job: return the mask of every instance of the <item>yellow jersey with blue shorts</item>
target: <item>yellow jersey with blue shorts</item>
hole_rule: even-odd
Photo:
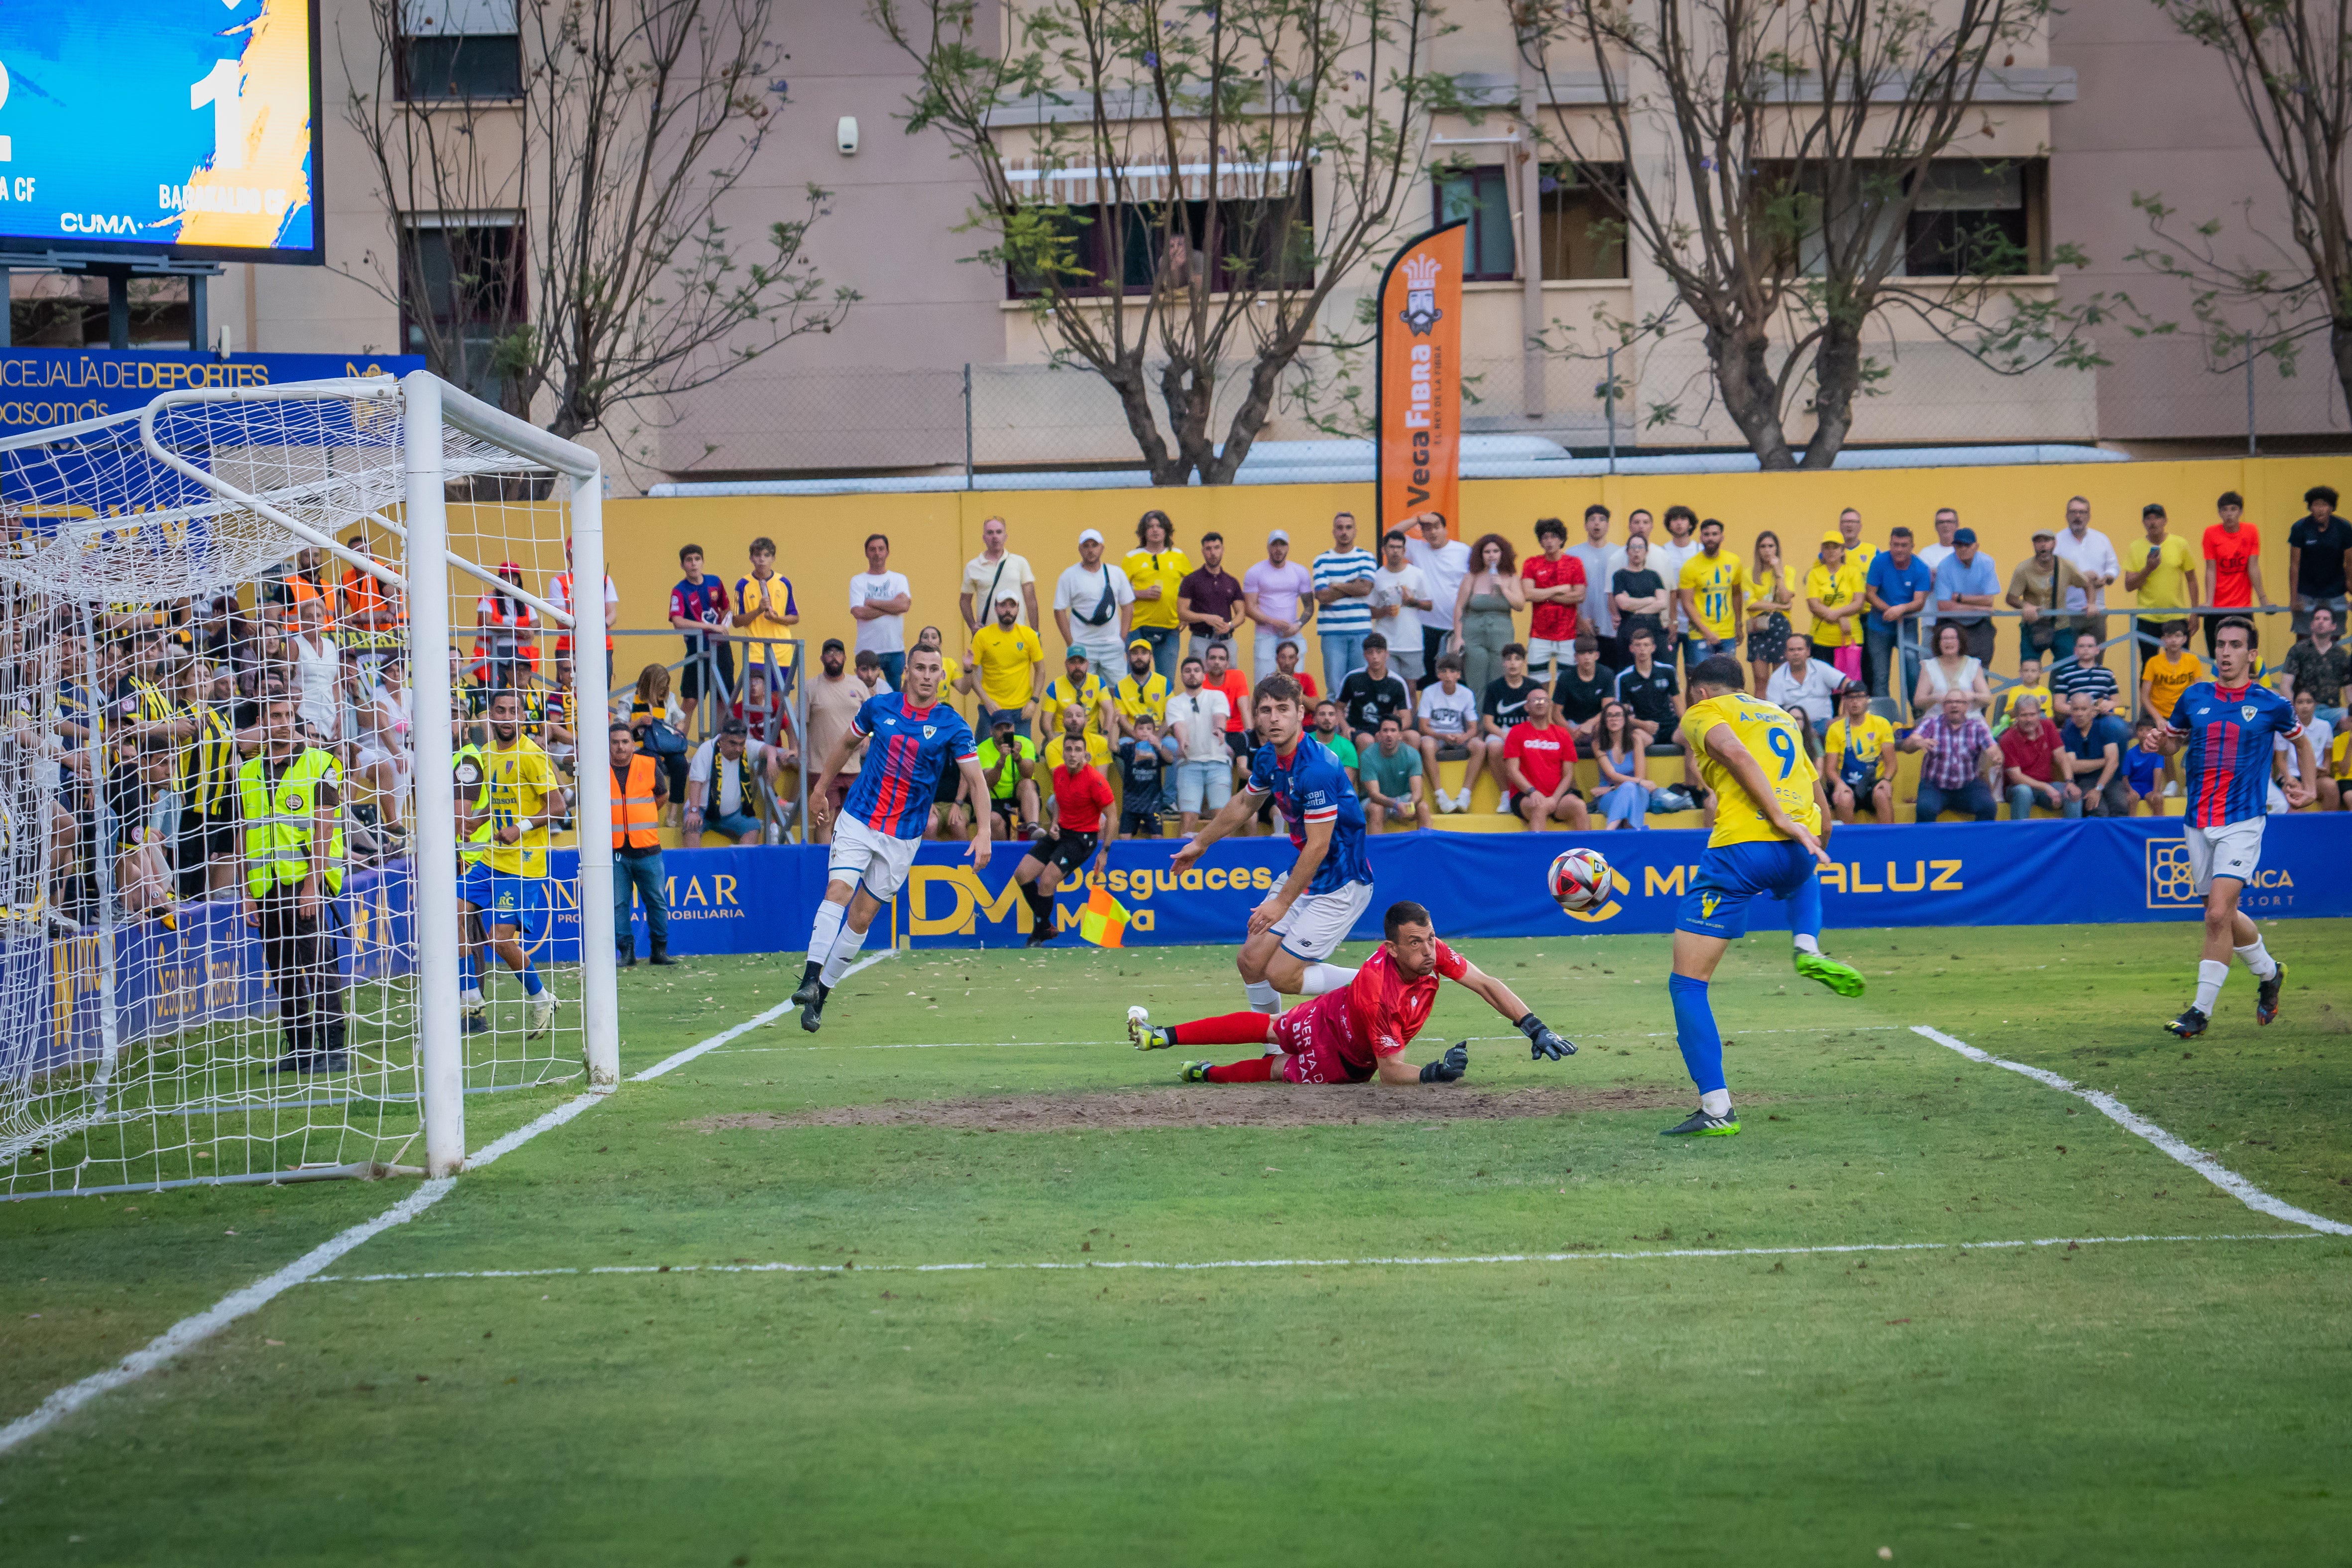
[[[1746,934],[1748,903],[1761,894],[1792,901],[1792,923],[1804,919],[1810,904],[1810,930],[1820,926],[1812,853],[1774,827],[1757,801],[1705,745],[1708,734],[1723,727],[1758,763],[1785,815],[1817,835],[1822,830],[1816,776],[1790,716],[1779,707],[1741,692],[1730,692],[1695,704],[1683,716],[1682,739],[1699,761],[1703,782],[1717,796],[1717,822],[1698,870],[1678,911],[1676,929],[1732,939]]]
[[[549,831],[545,821],[548,795],[559,787],[553,765],[542,748],[524,735],[512,747],[485,747],[478,757],[483,779],[477,809],[488,808],[493,836],[480,847],[480,859],[467,867],[460,886],[460,897],[482,911],[486,926],[512,926],[535,938],[545,918]],[[503,843],[498,835],[507,825],[532,820],[513,844]]]

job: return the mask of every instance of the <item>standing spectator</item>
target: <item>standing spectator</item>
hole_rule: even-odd
[[[1804,586],[1806,603],[1811,616],[1811,642],[1813,650],[1826,653],[1834,669],[1851,679],[1861,675],[1858,617],[1867,606],[1862,574],[1844,559],[1843,536],[1833,529],[1824,533],[1819,545],[1817,563],[1808,572]]]
[[[333,748],[342,740],[342,700],[345,679],[340,650],[325,633],[325,602],[314,596],[299,602],[299,630],[293,642],[299,717],[312,744]],[[520,668],[516,664],[492,664],[492,669],[513,672]]]
[[[788,760],[782,748],[751,739],[747,723],[729,718],[717,734],[696,750],[690,763],[682,848],[699,848],[705,830],[724,834],[740,847],[759,844],[764,834],[759,812],[763,792],[770,800],[775,798],[779,772]]]
[[[1954,552],[1935,569],[1934,596],[1939,623],[1961,626],[1967,652],[1984,665],[1994,658],[1995,632],[1990,615],[2001,590],[1995,559],[1979,549],[1973,528],[1960,528],[1954,532]]]
[[[1002,517],[990,517],[982,524],[983,552],[965,564],[960,588],[959,604],[969,631],[976,633],[993,619],[995,605],[1002,593],[1012,592],[1025,609],[1025,623],[1034,630],[1041,626],[1034,574],[1025,558],[1006,549],[1008,528]]]
[[[1577,746],[1571,731],[1553,722],[1549,695],[1541,684],[1529,684],[1524,721],[1511,728],[1502,753],[1501,771],[1511,790],[1513,809],[1538,833],[1548,831],[1555,820],[1563,820],[1573,832],[1589,828],[1588,808],[1573,788]]]
[[[1913,550],[1912,531],[1899,526],[1890,532],[1888,549],[1874,557],[1864,577],[1864,594],[1872,610],[1864,622],[1865,639],[1865,679],[1870,695],[1880,697],[1907,693],[1916,689],[1921,659],[1921,616],[1931,599],[1933,571]]]
[[[2271,605],[2261,570],[2259,530],[2242,521],[2243,501],[2238,491],[2224,491],[2217,500],[2218,522],[2206,528],[2201,544],[2205,566],[2206,603],[2220,609],[2205,616],[2204,640],[2210,658],[2218,627],[2229,610],[2245,614],[2258,600],[2264,608]]]
[[[2031,696],[2019,699],[2011,723],[2003,731],[2000,740],[2011,821],[2027,821],[2037,805],[2058,811],[2069,820],[2082,816],[2081,798],[2069,793],[2069,782],[2057,763],[2060,751],[2057,728],[2042,716],[2041,700]]]
[[[354,566],[345,571],[340,579],[337,622],[343,650],[353,657],[364,679],[372,680],[383,657],[395,651],[404,651],[405,600],[401,590]],[[385,564],[370,545],[363,531],[347,539],[347,547],[381,565]],[[211,605],[190,605],[192,615],[201,607],[208,619],[213,614]],[[218,632],[207,628],[203,635],[208,646]],[[182,636],[193,651],[196,646],[195,635]],[[569,647],[568,632],[559,642],[559,648]],[[568,604],[558,601],[558,607],[569,609]],[[571,542],[566,540],[567,562]]]
[[[1645,743],[1654,743],[1662,734],[1669,736],[1676,730],[1683,705],[1673,668],[1654,659],[1659,638],[1647,626],[1634,626],[1628,631],[1630,659],[1627,667],[1618,672],[1614,695],[1633,711],[1636,725],[1645,732]]]
[[[1162,836],[1161,814],[1164,807],[1166,769],[1177,759],[1175,743],[1161,737],[1153,717],[1146,712],[1137,719],[1130,733],[1118,742],[1116,752],[1121,795],[1120,833],[1132,837],[1158,837]]]
[[[2206,664],[2187,649],[2191,632],[2187,620],[2174,620],[2164,624],[2159,651],[2143,660],[2139,705],[2141,712],[2168,722],[2175,705],[2189,687],[2209,678]]]
[[[2114,673],[2104,667],[2104,653],[2095,632],[2084,630],[2075,636],[2072,656],[2053,668],[2050,684],[2054,699],[2071,710],[2074,699],[2079,695],[2090,696],[2098,713],[2112,713],[2120,695],[2119,684]]]
[[[1415,711],[1411,688],[1388,668],[1389,652],[1384,637],[1376,631],[1367,637],[1364,649],[1366,666],[1350,674],[1334,697],[1360,752],[1376,740],[1381,721],[1393,715],[1398,718],[1400,731],[1417,744],[1418,737],[1409,732]]]
[[[2085,589],[2072,565],[2055,553],[2056,533],[2039,528],[2032,536],[2032,554],[2012,572],[2005,597],[2010,607],[2021,610],[2020,657],[2045,658],[2060,644],[2069,620],[2060,613],[2070,595],[2079,599]]]
[[[2352,547],[2352,526],[2336,515],[2337,493],[2333,488],[2318,484],[2304,493],[2308,514],[2291,527],[2288,588],[2294,636],[2300,637],[2308,632],[2314,609],[2325,606],[2333,612],[2339,630],[2344,623],[2347,606],[2345,555]]]
[[[1421,691],[1417,706],[1419,748],[1438,812],[1467,812],[1486,752],[1479,735],[1479,698],[1460,682],[1463,671],[1460,657],[1449,652],[1439,657],[1436,682]],[[1451,797],[1436,784],[1442,748],[1461,748],[1466,755],[1465,784],[1458,795]]]
[[[1138,547],[1127,553],[1123,569],[1135,597],[1129,640],[1139,636],[1150,645],[1153,669],[1164,684],[1172,682],[1182,637],[1182,623],[1180,611],[1181,585],[1192,569],[1188,555],[1175,545],[1173,526],[1166,512],[1154,509],[1144,512],[1137,526]]]
[[[1664,543],[1652,540],[1649,551],[1649,566],[1657,572],[1670,596],[1659,650],[1665,662],[1672,663],[1682,637],[1689,634],[1689,628],[1682,624],[1678,593],[1683,566],[1699,549],[1695,534],[1699,519],[1688,506],[1675,505],[1668,508],[1663,519],[1669,539]]]
[[[2090,527],[2091,507],[2087,500],[2080,495],[2069,499],[2065,507],[2065,526],[2056,538],[2055,555],[2074,568],[2079,584],[2068,590],[2063,608],[2075,619],[2074,630],[2095,629],[2105,642],[2105,587],[2121,578],[2119,557],[2106,535]]]
[[[1943,508],[1933,514],[1932,524],[1937,542],[1917,550],[1917,557],[1927,566],[1932,580],[1933,574],[1955,552],[1954,540],[1958,527],[1958,514],[1952,508]],[[1933,647],[1931,629],[1936,624],[1935,600],[1931,590],[1929,603],[1920,614],[1921,640],[1924,646]]]
[[[1862,515],[1857,509],[1848,507],[1842,511],[1838,519],[1838,528],[1845,548],[1845,561],[1859,572],[1866,584],[1871,567],[1881,552],[1863,539],[1864,522]]]
[[[1277,647],[1276,656],[1276,672],[1294,679],[1300,687],[1303,694],[1311,702],[1326,695],[1315,678],[1301,668],[1302,649],[1296,642],[1286,642]]]
[[[1509,643],[1501,649],[1501,674],[1487,682],[1480,698],[1482,741],[1488,764],[1502,784],[1508,776],[1501,765],[1510,731],[1528,721],[1529,695],[1543,689],[1526,678],[1525,648],[1517,643]],[[1496,809],[1507,816],[1511,810],[1507,783],[1503,784],[1504,793]]]
[[[2282,736],[2274,740],[2277,773],[2284,782],[2299,782],[2315,794],[2318,809],[2332,812],[2340,808],[2340,798],[2335,779],[2329,775],[2326,762],[2333,746],[2334,726],[2319,714],[2311,688],[2298,689],[2294,696],[2294,714],[2310,739],[2317,778],[2302,778],[2299,751]]]
[[[863,544],[868,569],[852,576],[849,594],[851,614],[859,623],[856,633],[856,651],[874,653],[892,690],[901,688],[905,653],[904,617],[911,606],[911,584],[903,574],[887,568],[890,544],[887,536],[878,532],[868,535]]]
[[[819,678],[810,682],[806,692],[808,751],[812,756],[831,757],[843,734],[849,730],[869,692],[866,684],[845,673],[846,649],[840,638],[827,638],[821,649]],[[833,827],[862,766],[859,750],[852,747],[831,787],[832,796],[822,812],[813,806],[810,840],[816,843],[830,843]]]
[[[1040,729],[1049,740],[1065,729],[1063,715],[1073,710],[1082,715],[1081,727],[1086,732],[1108,739],[1118,729],[1108,687],[1091,668],[1087,649],[1074,646],[1066,650],[1065,676],[1048,681],[1039,697]]]
[[[1351,512],[1336,513],[1331,524],[1333,549],[1315,557],[1312,572],[1326,689],[1336,691],[1348,676],[1362,666],[1362,639],[1373,629],[1370,602],[1379,564],[1372,553],[1357,546],[1357,522]]]
[[[1408,744],[1398,715],[1392,712],[1381,718],[1376,734],[1360,741],[1358,770],[1360,789],[1368,832],[1381,833],[1391,819],[1409,819],[1414,827],[1425,829],[1431,826],[1431,806],[1423,797],[1424,777],[1423,759],[1416,747]]]
[[[477,678],[487,689],[523,689],[539,670],[538,615],[527,603],[506,589],[521,587],[521,568],[518,563],[502,561],[497,572],[503,586],[478,596],[474,668]],[[329,630],[326,625],[328,602],[323,595],[314,594],[296,599],[288,622],[289,632],[299,637],[302,623],[301,605],[316,603],[320,608],[322,634]],[[289,585],[304,581],[299,575],[287,579]]]
[[[1965,693],[1972,709],[1990,709],[1990,691],[1981,663],[1965,652],[1965,632],[1957,625],[1947,623],[1937,626],[1934,631],[1935,656],[1923,664],[1919,679],[1913,694],[1914,711],[1924,714],[1940,707],[1944,695],[1952,689]]]
[[[1052,605],[1055,622],[1066,645],[1084,651],[1093,669],[1115,671],[1121,667],[1134,614],[1134,589],[1121,568],[1104,560],[1105,542],[1100,532],[1089,527],[1079,534],[1079,560],[1060,574]]]
[[[1650,562],[1650,543],[1645,534],[1636,534],[1628,540],[1622,563],[1612,574],[1608,591],[1616,611],[1620,642],[1630,661],[1633,635],[1638,628],[1651,632],[1654,649],[1671,647],[1667,627],[1671,623],[1672,592]]]
[[[620,599],[609,572],[604,575],[604,604],[605,688],[610,691],[614,673],[613,629],[617,621]],[[569,537],[565,542],[566,570],[551,577],[548,596],[550,604],[568,614],[576,614],[573,596],[572,542]],[[568,627],[558,638],[555,650],[559,661],[572,652],[572,638]]]
[[[2308,617],[2308,639],[2296,643],[2286,656],[2281,676],[2289,699],[2309,692],[2313,695],[2321,718],[2333,727],[2342,724],[2345,713],[2343,689],[2352,679],[2352,655],[2337,638],[2338,618],[2334,609],[2324,604],[2314,608]]]
[[[734,687],[735,675],[732,653],[729,641],[730,600],[725,584],[703,573],[704,553],[699,544],[687,544],[678,552],[682,577],[670,595],[669,620],[674,628],[684,633],[685,656],[679,678],[680,706],[687,732],[692,734],[695,713],[706,688],[722,702]]]
[[[1254,637],[1254,668],[1260,679],[1276,668],[1276,651],[1286,644],[1297,647],[1300,635],[1312,612],[1310,602],[1314,585],[1311,571],[1289,559],[1290,540],[1286,530],[1276,529],[1267,535],[1266,559],[1249,567],[1244,577],[1245,616],[1257,628]]]
[[[879,655],[869,649],[861,649],[856,654],[854,662],[854,674],[866,689],[866,693],[868,698],[893,689],[888,684]]]
[[[2099,713],[2095,700],[2088,691],[2078,691],[2066,698],[2072,716],[2061,731],[2060,740],[2066,754],[2060,763],[2069,777],[2067,798],[2079,803],[2084,815],[2119,817],[2131,816],[2135,800],[2122,769],[2122,752],[2130,741],[2130,731],[2121,720]]]
[[[2000,753],[1983,718],[1971,710],[1967,693],[1956,687],[1945,692],[1941,703],[1900,742],[1898,750],[1924,752],[1917,791],[1916,818],[1922,825],[1935,823],[1947,808],[1971,812],[1979,823],[1995,821],[1998,805],[1985,775],[1999,765]]]
[[[1026,739],[1033,710],[1042,694],[1045,649],[1036,630],[1020,620],[1022,601],[1011,587],[998,589],[992,622],[974,634],[970,652],[970,678],[979,683],[982,706],[993,713],[1013,715],[1018,731]]]
[[[1422,615],[1423,668],[1432,670],[1454,629],[1454,610],[1459,584],[1471,568],[1469,546],[1450,538],[1447,519],[1433,510],[1408,521],[1408,528],[1414,535],[1408,542],[1407,560],[1422,571],[1429,587],[1432,607]]]
[[[1538,521],[1536,533],[1541,553],[1527,559],[1520,567],[1523,598],[1533,606],[1528,640],[1529,668],[1536,678],[1547,683],[1555,680],[1572,660],[1581,609],[1589,590],[1582,563],[1567,552],[1567,527],[1560,519],[1548,518]]]
[[[1575,662],[1557,681],[1553,694],[1555,710],[1562,721],[1568,723],[1582,741],[1596,735],[1605,704],[1613,699],[1616,672],[1599,664],[1599,639],[1586,632],[1575,642]]]
[[[1682,622],[1688,631],[1685,655],[1686,671],[1708,657],[1738,658],[1738,633],[1744,621],[1743,602],[1748,587],[1745,572],[1736,555],[1723,551],[1724,524],[1712,518],[1702,521],[1697,530],[1698,552],[1685,561],[1676,582]]]
[[[1127,673],[1118,679],[1109,693],[1119,735],[1133,735],[1139,721],[1149,719],[1157,730],[1164,724],[1166,706],[1171,695],[1171,681],[1155,671],[1156,648],[1146,637],[1139,635],[1129,642],[1126,654]]]
[[[746,653],[747,671],[753,667],[765,670],[767,690],[778,700],[790,690],[794,670],[795,651],[788,639],[798,620],[792,582],[775,572],[776,548],[772,540],[761,535],[751,542],[747,552],[749,572],[735,584],[733,625],[736,637],[756,640]]]
[[[1202,564],[1184,578],[1179,588],[1178,611],[1181,622],[1191,627],[1191,653],[1205,659],[1206,647],[1220,642],[1226,647],[1229,663],[1236,655],[1233,636],[1246,618],[1243,605],[1245,595],[1242,582],[1223,569],[1224,543],[1221,533],[1211,531],[1202,535]]]
[[[677,963],[667,952],[667,881],[658,831],[660,812],[668,800],[666,778],[655,758],[640,753],[629,723],[614,721],[610,726],[611,812],[614,849],[614,923],[618,961],[622,967],[634,967],[636,962],[631,911],[635,898],[644,903],[652,963],[665,967]]]
[[[2148,612],[2184,611],[2191,605],[2195,580],[2194,560],[2185,542],[2168,534],[2168,521],[2162,504],[2150,502],[2142,509],[2144,541],[2137,552],[2137,568],[2126,567],[2124,587],[2136,593],[2135,633],[2145,648],[2159,645],[2163,625],[2177,616]]]
[[[1018,710],[1000,710],[990,715],[990,735],[977,746],[977,758],[990,791],[989,806],[1001,830],[995,835],[1007,840],[1026,839],[1036,833],[1041,810],[1034,775],[1037,753],[1033,741],[1016,732],[1021,721]]]
[[[1610,829],[1643,830],[1654,790],[1646,778],[1646,746],[1644,735],[1634,727],[1631,710],[1612,698],[1604,705],[1591,742],[1600,788],[1595,803]]]
[[[1167,710],[1168,732],[1176,748],[1176,793],[1181,831],[1187,838],[1196,831],[1202,810],[1213,816],[1230,801],[1234,758],[1225,742],[1232,709],[1226,693],[1208,687],[1203,658],[1188,653],[1180,665],[1181,689],[1170,697]]]
[[[1759,531],[1755,541],[1747,607],[1748,655],[1753,671],[1755,687],[1760,689],[1785,657],[1785,642],[1791,630],[1788,616],[1795,603],[1795,585],[1783,562],[1778,534],[1768,530]]]
[[[1246,769],[1254,749],[1255,725],[1250,680],[1240,670],[1230,667],[1231,644],[1212,642],[1204,655],[1204,689],[1223,694],[1227,704],[1226,742],[1234,767]]]
[[[1433,607],[1432,589],[1423,572],[1408,560],[1408,538],[1402,530],[1392,530],[1383,537],[1381,564],[1375,575],[1370,605],[1374,628],[1387,640],[1391,668],[1416,690],[1428,683],[1423,662],[1422,614]]]
[[[1616,616],[1609,587],[1622,552],[1608,543],[1611,512],[1606,506],[1596,502],[1587,507],[1583,519],[1586,542],[1570,547],[1567,553],[1581,566],[1588,591],[1580,605],[1580,626],[1600,640],[1602,665],[1611,668],[1622,660],[1615,647]]]
[[[1833,669],[1812,659],[1810,640],[1801,634],[1792,634],[1787,640],[1785,662],[1771,673],[1765,689],[1766,700],[1775,706],[1801,710],[1816,734],[1827,729],[1837,709],[1838,695],[1850,678],[1841,678]]]
[[[1880,825],[1893,822],[1892,792],[1894,734],[1889,721],[1869,711],[1869,690],[1859,681],[1846,681],[1837,693],[1843,711],[1827,728],[1824,737],[1825,771],[1832,810],[1839,823],[1853,824],[1857,807],[1866,800]]]

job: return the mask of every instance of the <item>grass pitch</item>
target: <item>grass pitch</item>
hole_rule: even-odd
[[[814,1039],[786,1016],[547,1132],[194,1351],[0,1459],[0,1536],[23,1563],[1561,1562],[2002,1563],[2339,1561],[2352,1525],[2352,1245],[2256,1214],[2074,1099],[1924,1040],[1915,1024],[2105,1089],[2289,1204],[2351,1222],[2352,952],[2343,923],[2292,922],[2267,931],[2290,972],[2284,1016],[2257,1030],[2249,978],[2233,973],[2212,1033],[2185,1047],[2158,1026],[2185,1003],[2196,936],[2181,927],[1832,932],[1832,950],[1869,973],[1870,995],[1845,1003],[1794,978],[1778,932],[1736,948],[1715,987],[1746,1134],[1689,1143],[1656,1138],[1692,1098],[1672,1041],[1662,937],[1560,937],[1465,945],[1584,1050],[1540,1064],[1475,1000],[1449,988],[1414,1059],[1474,1035],[1471,1090],[1173,1087],[1174,1052],[1137,1057],[1119,1037],[1129,1001],[1172,1019],[1240,1005],[1227,951],[901,953],[850,979]],[[402,1184],[205,1190],[0,1205],[0,1417],[10,1417],[414,1189]],[[624,974],[625,1071],[637,1070],[781,1002],[797,966],[762,960]],[[474,1147],[562,1100],[522,1092],[469,1103]],[[1298,1115],[1308,1095],[1362,1121]]]

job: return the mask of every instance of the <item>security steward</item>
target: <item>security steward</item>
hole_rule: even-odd
[[[632,727],[621,721],[610,724],[609,758],[612,773],[613,841],[616,858],[614,882],[614,926],[618,963],[625,968],[637,963],[631,918],[633,889],[644,902],[653,964],[667,966],[677,963],[667,953],[667,885],[658,825],[661,808],[667,801],[667,783],[656,758],[638,752]]]
[[[245,920],[260,932],[268,971],[278,995],[286,1053],[275,1070],[301,1072],[337,1071],[346,1068],[347,1004],[330,901],[342,889],[344,859],[340,769],[331,753],[302,740],[293,700],[274,696],[265,703],[263,752],[239,768],[238,782],[246,875]]]

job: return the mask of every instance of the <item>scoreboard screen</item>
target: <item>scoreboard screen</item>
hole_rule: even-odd
[[[322,259],[317,203],[320,58],[315,0],[64,0],[63,4],[0,6],[0,252],[183,256],[190,258],[315,263]]]

